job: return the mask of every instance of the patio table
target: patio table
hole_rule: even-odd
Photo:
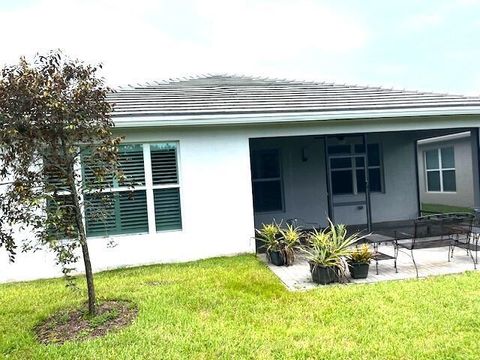
[[[366,243],[373,245],[373,259],[375,260],[376,270],[376,274],[379,275],[378,268],[378,262],[386,260],[395,260],[395,257],[381,252],[378,249],[380,243],[393,243],[394,238],[389,236],[376,233],[372,233],[364,238]],[[396,263],[395,266],[396,269]]]

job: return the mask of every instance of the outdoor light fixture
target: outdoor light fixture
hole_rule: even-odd
[[[307,147],[303,147],[302,150],[302,161],[305,162],[308,160],[309,156],[309,149]]]

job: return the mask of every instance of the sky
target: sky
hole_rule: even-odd
[[[312,0],[211,0],[4,0],[0,0],[0,65],[16,63],[20,56],[32,57],[37,52],[44,53],[51,49],[62,49],[66,55],[92,63],[102,63],[104,67],[102,73],[110,87],[183,77],[220,73],[379,86],[480,96],[480,0],[399,0],[395,1],[371,0],[318,1]]]

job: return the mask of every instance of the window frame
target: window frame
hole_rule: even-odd
[[[456,174],[455,153],[455,146],[444,146],[425,150],[423,152],[424,167],[425,181],[425,190],[427,193],[431,193],[435,194],[444,193],[456,194],[457,192]],[[444,188],[443,173],[447,171],[453,171],[455,179],[455,191],[445,191]],[[454,168],[444,168],[442,161],[442,154],[441,156],[442,149],[447,149],[451,148],[453,152],[454,164]],[[428,181],[428,172],[439,172],[440,190],[429,190]],[[427,164],[427,152],[432,152],[430,151],[434,151],[437,153],[438,167],[434,168],[428,169]]]
[[[356,152],[355,147],[357,145],[363,145],[361,144],[344,144],[349,146],[350,149],[348,153],[336,153],[328,156],[330,174],[329,175],[331,183],[332,181],[332,172],[349,170],[351,171],[353,191],[344,193],[333,193],[333,183],[332,186],[332,194],[335,196],[363,195],[366,191],[358,191],[358,183],[357,170],[365,170],[365,166],[357,166],[357,158],[363,158],[367,166],[367,171],[378,169],[380,174],[380,191],[370,190],[370,193],[385,193],[384,171],[383,152],[383,148],[381,143],[369,143],[365,146],[374,145],[378,146],[379,156],[379,165],[368,165],[368,160],[365,153]],[[337,159],[339,158],[348,158],[352,161],[350,167],[332,168],[331,163],[331,159]],[[329,145],[329,147],[338,145]]]
[[[269,182],[278,181],[280,185],[280,195],[281,209],[259,211],[255,209],[255,202],[253,202],[253,209],[255,214],[260,214],[285,213],[285,204],[284,183],[283,174],[282,157],[282,153],[280,148],[263,148],[261,149],[253,149],[251,152],[251,163],[254,164],[254,159],[255,153],[263,153],[275,151],[278,156],[278,170],[279,174],[278,177],[260,178],[253,178],[253,167],[251,171],[252,187],[252,194],[253,196],[255,183],[265,182]]]
[[[177,232],[183,230],[183,206],[181,186],[180,156],[179,154],[180,142],[177,140],[161,140],[163,141],[143,142],[123,142],[119,145],[141,145],[143,152],[144,175],[145,185],[135,185],[133,189],[128,186],[114,186],[101,190],[101,193],[130,192],[135,191],[145,191],[146,197],[148,230],[144,232],[138,232],[114,234],[96,235],[87,235],[88,239],[111,237],[116,237],[140,235],[154,235],[158,233],[169,232]],[[181,227],[177,229],[159,230],[157,232],[156,225],[154,195],[155,190],[170,188],[177,188],[179,193],[180,219]],[[175,144],[175,155],[177,175],[177,182],[168,184],[153,184],[151,153],[151,145],[164,144],[168,143]],[[86,226],[86,220],[85,204],[83,200],[84,195],[82,194],[83,213],[84,225]],[[82,165],[78,170],[81,170],[82,182],[84,179],[84,169]],[[89,194],[88,191],[84,193]]]
[[[183,227],[183,220],[181,186],[180,187],[181,180],[179,156],[179,141],[162,141],[160,142],[154,142],[144,143],[144,162],[146,171],[145,172],[145,177],[147,189],[147,207],[149,222],[149,233],[152,234],[175,231],[182,231]],[[156,225],[156,218],[154,196],[155,190],[167,189],[171,189],[173,188],[178,189],[180,206],[180,223],[181,225],[179,229],[157,230]],[[151,145],[165,144],[168,143],[175,143],[175,154],[177,177],[177,183],[161,184],[153,184],[152,166],[151,157]],[[146,166],[147,162],[147,157],[150,166]]]

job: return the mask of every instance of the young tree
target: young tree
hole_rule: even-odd
[[[119,169],[118,148],[121,138],[114,136],[112,130],[114,125],[109,115],[112,109],[106,98],[109,90],[96,72],[102,66],[92,66],[79,61],[65,58],[60,51],[54,51],[45,56],[37,55],[31,63],[22,57],[17,65],[3,67],[0,77],[0,247],[4,246],[9,254],[10,260],[14,262],[17,249],[24,251],[33,250],[46,246],[54,250],[58,262],[67,278],[73,269],[72,265],[80,259],[78,247],[82,253],[88,293],[88,310],[91,315],[95,314],[95,289],[86,233],[84,208],[88,208],[87,199],[97,196],[105,200],[104,191],[111,183],[112,177],[123,181],[123,175]]]

